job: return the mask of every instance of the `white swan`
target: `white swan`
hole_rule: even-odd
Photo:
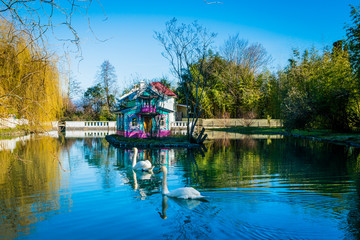
[[[168,189],[167,184],[167,167],[162,165],[161,170],[163,173],[162,190],[162,194],[164,195],[172,198],[187,199],[206,200],[204,199],[205,197],[200,194],[200,192],[195,189],[191,187],[185,187],[176,189],[170,192]]]
[[[136,161],[138,150],[135,146],[133,149],[134,153],[133,158],[132,168],[137,171],[144,171],[151,172],[153,169],[154,168],[149,160],[141,161],[138,162]]]

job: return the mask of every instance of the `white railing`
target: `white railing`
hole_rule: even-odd
[[[97,130],[99,131],[93,130],[94,131],[76,130],[66,130],[65,133],[65,138],[105,138],[106,134],[107,135],[115,134],[117,132],[114,130],[105,131]]]
[[[12,152],[17,146],[17,142],[23,142],[23,143],[31,138],[31,136],[29,135],[25,136],[23,136],[14,138],[12,139],[8,139],[0,140],[0,151],[6,150],[10,150]]]
[[[27,119],[23,119],[7,118],[0,118],[0,128],[16,128],[16,126],[22,125],[26,125],[28,124],[28,120]]]
[[[66,121],[65,123],[65,127],[68,129],[80,129],[85,128],[89,129],[108,128],[112,128],[116,129],[116,121]]]
[[[29,125],[29,121],[26,119],[4,118],[0,118],[0,129],[15,128],[18,126]],[[40,125],[46,129],[57,129],[58,127],[58,123],[57,121],[54,121],[50,122],[44,122]]]
[[[172,130],[173,129],[186,128],[187,128],[187,121],[176,121],[174,123],[173,121],[170,125]],[[190,121],[190,128],[192,124]]]

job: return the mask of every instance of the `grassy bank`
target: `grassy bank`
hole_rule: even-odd
[[[23,129],[17,128],[8,128],[6,129],[0,129],[0,136],[20,136],[25,135],[29,132]]]
[[[220,128],[212,129],[210,130],[217,131],[234,132],[238,133],[247,134],[266,134],[264,135],[278,134],[287,136],[300,137],[305,138],[322,141],[327,141],[335,143],[341,143],[355,146],[360,147],[360,133],[344,133],[334,132],[330,130],[295,130],[288,132],[282,128],[268,128],[246,127],[232,127],[230,128]]]

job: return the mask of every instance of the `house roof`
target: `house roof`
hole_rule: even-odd
[[[177,99],[177,95],[164,85],[160,82],[151,82],[153,83],[149,83],[154,87],[155,87],[155,89],[163,93],[168,96],[176,97]]]
[[[117,99],[120,101],[126,98],[138,90],[139,89],[134,88],[132,89],[127,93],[123,95],[119,98]]]
[[[144,98],[149,98],[147,99],[155,98],[162,93],[169,97],[173,97],[177,98],[177,95],[168,88],[165,86],[160,82],[152,82],[146,87],[140,88],[139,86],[135,86],[127,93],[123,95],[119,98],[117,99],[119,103],[130,101],[131,101],[139,97]],[[141,95],[146,91],[150,91],[151,95]]]
[[[178,104],[177,102],[176,106],[178,107],[182,107],[187,108],[187,105],[183,104]]]

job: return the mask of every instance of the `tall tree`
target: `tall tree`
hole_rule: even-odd
[[[106,60],[101,64],[100,68],[100,72],[99,72],[97,77],[97,81],[104,91],[105,98],[107,109],[110,110],[114,107],[115,101],[114,103],[116,92],[116,86],[115,86],[117,78],[114,66],[108,61],[110,60]]]
[[[207,58],[210,52],[210,47],[216,35],[215,33],[209,33],[207,29],[198,24],[196,21],[190,24],[178,24],[178,20],[174,18],[166,23],[165,30],[162,32],[155,32],[155,39],[158,40],[165,50],[162,54],[169,61],[171,69],[174,75],[179,81],[179,85],[181,85],[184,92],[187,109],[188,120],[187,129],[187,135],[190,141],[193,134],[198,119],[208,105],[203,102],[208,91],[206,71],[208,65]],[[192,117],[190,117],[190,112],[192,113]]]
[[[240,38],[239,34],[233,35],[235,36],[230,36],[225,42],[221,49],[221,56],[225,58],[229,62],[236,65],[240,66],[254,74],[259,74],[263,67],[266,67],[271,61],[271,56],[269,56],[265,48],[259,43],[253,43],[249,44],[247,40]]]
[[[351,11],[350,15],[352,20],[351,24],[347,26],[346,30],[347,32],[347,40],[349,48],[349,52],[350,60],[353,71],[356,75],[359,83],[360,83],[360,6],[354,7],[356,6],[351,6]]]
[[[348,53],[342,46],[337,46],[330,50],[324,50],[322,54],[314,49],[310,51],[306,51],[301,55],[298,51],[294,51],[294,57],[290,60],[286,70],[279,75],[282,86],[283,97],[282,102],[282,112],[284,119],[284,126],[290,130],[298,128],[328,128],[341,131],[350,130],[351,124],[358,124],[359,120],[349,118],[350,114],[359,116],[358,101],[358,95],[357,84],[351,70]]]
[[[27,120],[31,131],[36,131],[44,127],[43,123],[54,121],[59,118],[62,103],[59,85],[59,76],[57,67],[54,58],[50,57],[46,49],[34,49],[29,47],[29,40],[14,30],[14,26],[5,22],[1,22],[0,27],[0,99],[0,118],[6,118],[10,115],[14,115],[18,119],[23,118]]]
[[[249,44],[248,40],[241,39],[238,34],[237,35],[231,36],[227,39],[221,49],[221,55],[227,62],[223,67],[220,77],[229,93],[232,97],[236,106],[234,115],[232,116],[239,117],[253,116],[256,111],[260,98],[260,86],[261,78],[259,78],[261,72],[269,63],[271,59],[264,47],[258,43]]]
[[[85,110],[86,110],[92,114],[94,114],[99,115],[103,106],[105,103],[104,95],[104,91],[102,87],[98,84],[96,86],[90,87],[85,91],[84,96],[84,105],[83,103]]]

